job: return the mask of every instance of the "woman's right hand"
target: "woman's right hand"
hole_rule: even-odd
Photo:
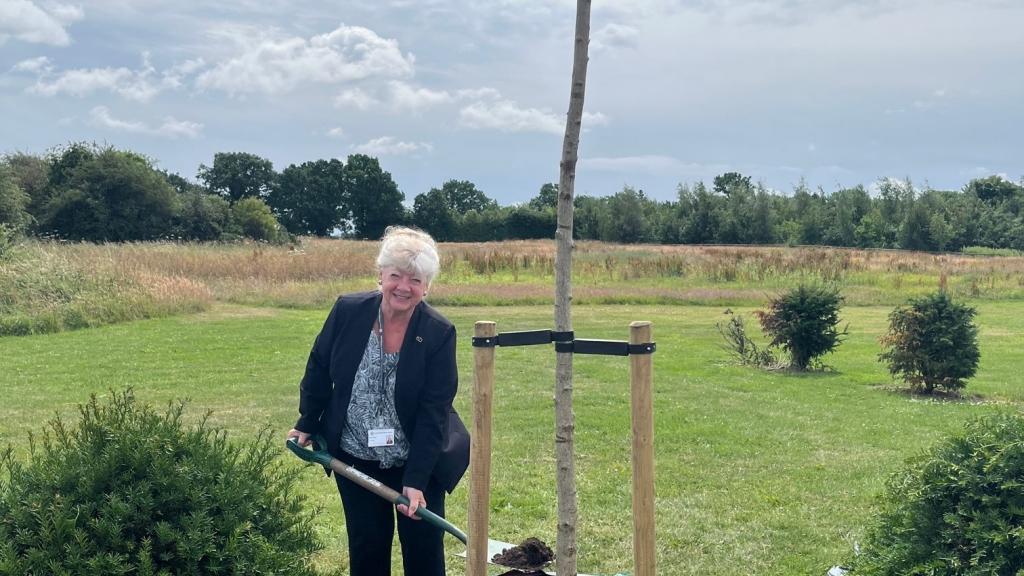
[[[293,428],[287,434],[286,439],[290,439],[295,438],[298,444],[302,447],[306,447],[310,445],[311,441],[311,435]]]

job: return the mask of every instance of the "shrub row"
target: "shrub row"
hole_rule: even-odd
[[[977,328],[973,321],[976,311],[970,307],[952,300],[943,289],[935,293],[911,300],[905,305],[898,307],[890,314],[888,331],[880,340],[883,350],[878,359],[887,363],[890,373],[908,383],[913,391],[929,394],[939,389],[956,394],[976,372],[980,356],[977,340]],[[790,368],[805,370],[817,359],[835,349],[847,331],[838,331],[841,296],[836,288],[801,285],[770,300],[767,310],[755,312],[771,342],[767,348],[759,348],[754,340],[747,335],[742,317],[733,315],[726,324],[717,326],[725,341],[725,347],[742,363],[765,367],[776,366],[774,348],[782,349],[790,356]]]

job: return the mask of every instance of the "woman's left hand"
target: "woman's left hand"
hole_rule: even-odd
[[[423,495],[422,491],[407,486],[403,486],[402,494],[408,498],[410,503],[409,505],[399,504],[397,506],[398,511],[415,520],[420,520],[415,515],[417,509],[421,507],[426,507],[427,503]]]

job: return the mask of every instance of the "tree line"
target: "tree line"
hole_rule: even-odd
[[[411,209],[405,206],[406,197],[376,158],[361,154],[294,164],[277,173],[269,159],[245,152],[216,153],[211,165],[200,165],[194,180],[156,168],[154,161],[135,152],[75,142],[41,155],[10,153],[0,161],[0,227],[35,236],[102,242],[166,239],[213,241],[245,237],[268,241],[283,241],[295,235],[340,236],[368,239],[379,238],[386,226],[397,223],[418,226],[443,241],[490,241],[554,237],[558,184],[545,183],[528,202],[501,207],[469,180],[452,179],[413,198]],[[954,251],[970,246],[1024,250],[1024,186],[997,176],[973,179],[959,191],[918,189],[908,180],[881,179],[872,194],[862,185],[828,192],[798,184],[790,195],[777,193],[736,171],[716,176],[711,183],[680,184],[674,201],[655,201],[631,186],[607,197],[575,196],[575,238],[625,243],[748,244],[788,244]]]

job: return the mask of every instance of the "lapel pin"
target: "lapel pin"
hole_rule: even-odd
[[[420,336],[416,336],[416,338],[415,338],[418,343],[422,343],[423,342],[423,338]]]

